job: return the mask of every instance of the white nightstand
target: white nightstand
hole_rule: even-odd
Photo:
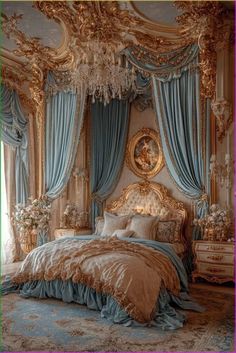
[[[234,243],[232,242],[206,241],[201,240],[197,241],[193,241],[193,245],[194,261],[195,269],[192,275],[193,283],[197,277],[201,277],[205,279],[210,282],[218,283],[222,283],[230,281],[234,281]]]
[[[65,229],[61,228],[59,229],[55,229],[54,234],[55,239],[64,238],[64,237],[73,236],[88,235],[92,234],[92,230],[88,228],[78,230],[72,229]]]

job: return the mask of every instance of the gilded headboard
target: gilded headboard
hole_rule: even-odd
[[[161,220],[175,220],[178,222],[180,229],[182,241],[184,244],[186,243],[183,231],[184,225],[186,221],[187,217],[187,213],[182,202],[178,201],[172,197],[168,195],[167,189],[162,185],[154,182],[145,181],[143,182],[135,183],[130,185],[124,189],[121,195],[118,199],[113,201],[111,204],[107,205],[106,210],[109,212],[114,213],[118,215],[137,214],[137,213],[155,216],[159,216]]]

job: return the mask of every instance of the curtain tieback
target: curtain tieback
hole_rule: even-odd
[[[198,201],[203,202],[208,201],[208,195],[209,194],[205,193],[203,194],[199,197]]]
[[[208,204],[208,194],[206,193],[204,193],[200,195],[198,199],[195,200],[195,203],[197,207],[202,207],[206,204]]]
[[[94,192],[91,196],[91,199],[97,203],[99,204],[103,204],[104,200],[101,199],[100,196],[99,196],[95,193]]]

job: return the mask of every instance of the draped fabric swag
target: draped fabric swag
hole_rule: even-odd
[[[161,60],[159,66],[153,63],[151,54],[147,52],[146,61],[141,59],[137,59],[137,49],[133,48],[126,50],[126,55],[131,63],[140,69],[150,73],[153,87],[153,99],[156,112],[157,123],[159,127],[163,150],[167,167],[171,176],[178,188],[190,198],[195,200],[196,212],[196,217],[202,217],[207,213],[208,207],[208,203],[205,185],[207,184],[205,173],[205,168],[203,154],[202,121],[200,101],[200,82],[198,68],[198,47],[194,45],[164,54],[160,54]],[[201,238],[198,230],[194,228],[193,235],[194,239]],[[207,133],[209,135],[209,123],[206,123]],[[209,116],[209,108],[207,112]]]
[[[55,81],[52,73],[49,72],[47,82],[50,89],[48,92],[48,97],[46,107],[46,132],[45,155],[45,181],[46,195],[53,199],[58,197],[66,186],[71,174],[80,138],[80,133],[83,125],[86,94],[86,90],[81,90],[78,94],[72,90],[57,90]],[[39,237],[39,244],[46,242],[47,235],[42,233]],[[55,85],[53,93],[51,89]]]
[[[1,138],[4,143],[14,148],[15,150],[15,176],[16,204],[26,204],[29,196],[29,191],[28,148],[28,121],[23,112],[20,103],[19,97],[17,93],[13,90],[8,89],[5,85],[1,85],[2,112],[1,119]]]
[[[125,154],[125,150],[127,139],[129,123],[129,113],[130,105],[128,100],[123,100],[113,99],[108,105],[104,106],[104,104],[97,101],[92,105],[91,112],[91,181],[92,203],[91,212],[92,226],[94,226],[94,222],[96,217],[102,214],[104,202],[109,196],[117,185],[122,168]]]

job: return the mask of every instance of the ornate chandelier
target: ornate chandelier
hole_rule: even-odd
[[[131,67],[125,57],[116,54],[115,48],[110,44],[108,44],[96,40],[87,43],[82,55],[78,60],[75,71],[72,74],[71,78],[74,86],[79,87],[86,87],[88,95],[92,96],[92,100],[94,103],[97,98],[106,105],[112,98],[121,98],[130,91],[135,91],[136,85],[136,76],[134,67]]]

